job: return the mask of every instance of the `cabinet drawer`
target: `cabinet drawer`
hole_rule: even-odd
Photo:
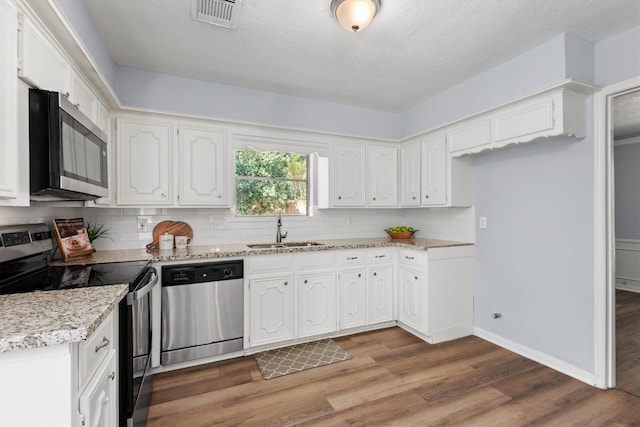
[[[281,272],[289,272],[293,271],[294,264],[292,255],[283,254],[281,255],[269,255],[252,257],[250,260],[250,270],[252,274],[260,273]]]
[[[367,259],[368,263],[388,263],[392,262],[392,252],[391,248],[377,248],[375,249],[371,249],[367,251]]]
[[[417,267],[422,268],[426,266],[425,257],[426,252],[421,251],[409,250],[400,250],[399,258],[399,262],[403,264]]]
[[[303,270],[301,271],[313,269],[335,268],[334,251],[320,251],[307,254],[302,254],[296,255],[296,260],[295,262],[297,270]]]
[[[364,265],[365,259],[365,255],[364,251],[346,251],[337,253],[337,263],[339,266],[362,265]]]
[[[107,317],[107,318],[87,340],[79,343],[79,383],[81,387],[88,381],[97,367],[111,349],[115,349],[114,336],[113,313]]]

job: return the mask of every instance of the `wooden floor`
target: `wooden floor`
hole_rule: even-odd
[[[441,425],[518,426],[531,424],[557,426],[640,426],[640,398],[619,390],[600,390],[487,342],[477,337],[469,337],[447,343],[430,345],[397,328],[383,330],[335,339],[353,358],[349,360],[269,380],[263,380],[252,356],[155,375],[154,392],[146,426],[207,426],[218,425],[289,426],[420,426]]]
[[[640,397],[640,293],[626,291],[616,290],[616,373],[617,387]]]

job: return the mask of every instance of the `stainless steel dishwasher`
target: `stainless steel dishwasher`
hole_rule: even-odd
[[[170,364],[243,350],[243,294],[244,283],[243,276],[243,260],[233,261],[170,266],[162,266],[162,298],[161,311],[162,327],[161,350],[161,364]]]

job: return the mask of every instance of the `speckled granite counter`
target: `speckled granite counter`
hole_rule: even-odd
[[[129,261],[150,259],[157,262],[164,261],[173,261],[207,259],[230,257],[239,257],[279,253],[294,253],[318,251],[388,247],[404,247],[419,250],[425,250],[444,247],[473,245],[473,243],[421,238],[416,238],[409,240],[393,240],[386,237],[379,238],[353,238],[349,239],[311,240],[322,244],[315,246],[287,247],[283,248],[253,249],[248,247],[246,243],[194,246],[190,246],[185,249],[176,249],[164,251],[157,250],[148,252],[144,249],[101,251],[94,253],[91,259],[78,260],[71,263],[65,263],[61,261],[54,261],[52,265],[86,264]]]
[[[124,297],[128,291],[128,285],[110,285],[106,286],[39,292],[33,292],[0,296],[0,353],[15,350],[81,341],[89,337]]]

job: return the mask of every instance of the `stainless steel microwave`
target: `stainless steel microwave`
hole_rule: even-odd
[[[59,93],[36,89],[29,89],[29,100],[30,191],[32,200],[41,201],[70,200],[91,200],[108,195],[108,176],[106,134],[99,128],[74,105]]]

